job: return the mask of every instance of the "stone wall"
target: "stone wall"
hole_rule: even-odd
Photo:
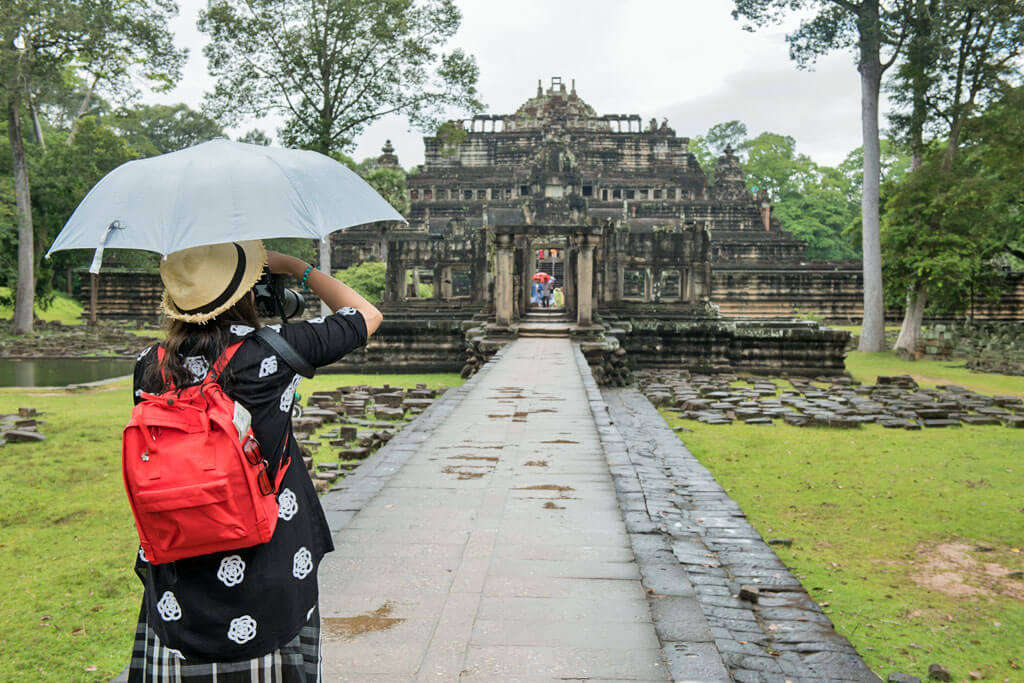
[[[654,368],[684,368],[693,372],[745,372],[759,374],[819,376],[844,373],[844,351],[849,335],[846,331],[827,329],[813,322],[791,321],[786,322],[713,320],[671,321],[652,319],[626,319],[613,322],[622,331],[617,334],[633,369]]]
[[[835,322],[859,323],[863,314],[862,284],[863,278],[860,264],[855,262],[803,262],[797,264],[763,265],[712,264],[711,299],[723,315],[730,317],[788,318],[797,315],[808,315]],[[1024,320],[1024,273],[1012,273],[1006,276],[1006,285],[1000,297],[993,302],[977,302],[973,308],[973,318],[980,320]],[[900,323],[903,313],[901,309],[888,309],[885,317],[892,323]]]
[[[163,286],[158,273],[131,271],[104,270],[97,277],[97,318],[107,320],[136,320],[157,321],[160,316]],[[83,271],[77,297],[84,307],[83,318],[89,320],[90,292],[91,276]]]

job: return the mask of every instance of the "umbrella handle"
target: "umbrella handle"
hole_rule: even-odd
[[[89,270],[90,274],[98,274],[100,269],[104,248],[113,230],[123,228],[117,220],[113,220],[107,228],[99,245],[96,249]]]

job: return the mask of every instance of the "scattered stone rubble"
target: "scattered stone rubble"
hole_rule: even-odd
[[[308,406],[301,417],[293,419],[293,430],[318,492],[327,492],[337,479],[354,470],[379,447],[386,443],[410,421],[429,407],[445,389],[429,389],[422,383],[411,389],[388,386],[343,386],[332,391],[312,393],[308,400]],[[337,450],[337,462],[328,461],[314,464],[313,450],[326,446]]]
[[[0,358],[65,358],[97,356],[135,358],[143,346],[150,342],[132,333],[144,326],[135,321],[103,321],[96,325],[85,324],[66,327],[58,321],[46,321],[36,320],[35,325],[36,334],[16,336],[10,334],[10,321],[0,321]]]
[[[0,440],[0,447],[9,443],[23,443],[44,441],[46,437],[38,432],[38,426],[45,423],[38,419],[38,413],[36,409],[31,407],[20,407],[18,414],[12,414],[0,415],[0,432],[2,436]]]
[[[645,396],[657,407],[665,407],[685,418],[711,425],[724,425],[739,421],[749,424],[773,425],[777,419],[794,426],[821,426],[837,428],[857,428],[866,423],[910,430],[968,425],[1000,425],[1024,429],[1024,402],[1020,397],[1009,395],[986,396],[955,385],[940,385],[933,389],[920,388],[910,376],[879,376],[875,385],[860,385],[848,377],[777,380],[762,378],[741,379],[734,375],[690,376],[686,373],[662,373],[640,372],[637,379]]]

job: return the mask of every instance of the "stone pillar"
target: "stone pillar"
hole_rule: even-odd
[[[593,265],[594,243],[587,237],[583,235],[580,239],[580,247],[578,259],[577,278],[577,325],[583,327],[592,325],[593,319]]]
[[[510,326],[513,314],[513,276],[514,236],[510,234],[498,234],[494,237],[496,242],[495,257],[495,285],[494,289],[496,324],[502,327]]]

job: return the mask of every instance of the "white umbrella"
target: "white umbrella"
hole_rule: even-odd
[[[355,225],[385,221],[407,222],[371,186],[342,164],[318,152],[267,147],[218,139],[168,154],[127,162],[103,177],[81,202],[48,251],[47,256],[56,251],[81,248],[96,249],[90,272],[98,272],[104,247],[148,250],[165,255],[195,246],[243,240],[285,237],[324,239],[332,232]]]

